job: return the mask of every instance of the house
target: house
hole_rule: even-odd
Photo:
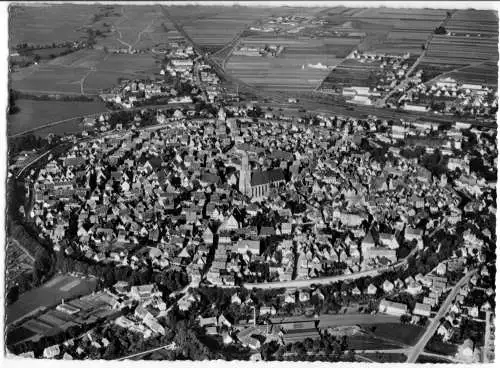
[[[384,247],[388,247],[390,249],[397,249],[399,248],[399,244],[394,234],[389,234],[381,233],[379,236],[379,241]]]
[[[442,336],[444,342],[448,341],[452,336],[453,334],[453,328],[450,322],[446,320],[444,321],[443,321],[436,332],[438,335]]]
[[[379,305],[379,312],[384,313],[391,315],[400,316],[408,313],[408,308],[406,304],[389,301],[385,299],[382,299]]]
[[[445,275],[447,271],[447,267],[446,263],[442,262],[436,266],[436,270],[435,271],[437,275],[441,276]]]
[[[232,214],[230,217],[225,220],[224,221],[221,225],[219,229],[221,232],[224,231],[232,231],[236,230],[240,227],[238,222],[234,216]]]
[[[143,301],[151,299],[156,296],[157,296],[161,297],[161,292],[158,291],[155,284],[150,284],[148,285],[132,286],[129,295],[132,299],[139,301]]]
[[[383,284],[382,283],[382,288],[385,293],[389,293],[393,291],[394,289],[394,284],[388,280],[385,280]]]
[[[310,296],[308,292],[302,291],[299,294],[299,301],[302,302],[306,302],[310,300]]]
[[[416,315],[428,317],[430,317],[431,313],[431,306],[427,304],[420,303],[416,303],[413,312],[413,314]]]
[[[276,308],[273,306],[261,306],[259,310],[259,314],[260,316],[267,315],[275,315],[276,313]]]
[[[236,293],[232,295],[231,299],[231,303],[234,304],[240,305],[242,301],[241,302],[241,298],[237,295],[239,294]]]
[[[409,226],[406,226],[404,236],[406,241],[411,242],[412,240],[416,240],[417,241],[417,245],[421,250],[423,247],[423,229],[413,228]]]
[[[367,294],[370,295],[376,295],[377,291],[378,290],[376,286],[372,284],[370,284],[367,288]]]
[[[237,252],[241,254],[245,254],[248,252],[250,252],[255,255],[260,255],[260,241],[256,240],[252,240],[244,239],[238,241],[236,246],[237,248]]]
[[[201,327],[210,326],[216,326],[217,324],[217,318],[215,317],[210,317],[206,318],[200,317],[199,320],[199,324]]]
[[[53,345],[44,349],[43,353],[43,357],[47,359],[52,359],[58,355],[60,354],[60,350],[59,345]]]
[[[417,295],[421,293],[422,291],[422,285],[415,281],[410,283],[409,283],[406,288],[406,290],[409,294],[413,295]]]

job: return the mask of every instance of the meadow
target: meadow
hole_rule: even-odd
[[[51,122],[66,119],[75,116],[99,112],[106,111],[105,103],[99,102],[63,101],[47,101],[27,100],[21,99],[16,101],[16,105],[21,109],[17,114],[7,116],[7,131],[9,136],[26,130],[33,129]],[[60,133],[74,131],[78,126],[77,122],[73,123],[69,123],[49,128],[53,133]],[[44,135],[41,131],[37,135]]]
[[[99,5],[79,5],[67,4],[55,6],[50,6],[37,4],[33,6],[12,6],[9,10],[9,40],[11,47],[19,43],[45,44],[49,44],[71,40],[78,40],[85,36],[85,32],[80,28],[91,22],[93,16],[99,9]]]
[[[11,85],[13,89],[25,92],[53,94],[96,94],[117,84],[119,78],[147,78],[159,73],[160,67],[154,56],[150,54],[107,54],[102,51],[86,49],[65,56],[54,59],[46,63],[31,66],[10,74]]]

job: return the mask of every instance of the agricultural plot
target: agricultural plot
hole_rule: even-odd
[[[251,47],[263,47],[271,44],[284,46],[284,50],[276,57],[233,56],[229,59],[226,68],[230,73],[248,83],[271,90],[286,90],[302,91],[315,89],[329,73],[328,67],[333,67],[341,63],[343,59],[356,45],[359,39],[353,39],[333,38],[321,40],[302,40],[279,38],[251,37],[242,40],[242,44]]]
[[[86,68],[69,68],[48,64],[32,65],[24,70],[10,74],[11,87],[16,90],[33,93],[64,94],[81,94],[81,86],[80,82],[88,71]]]
[[[54,305],[58,303],[63,299],[70,299],[80,295],[91,293],[95,287],[96,281],[94,280],[82,279],[68,275],[58,275],[48,283],[21,295],[17,301],[6,308],[7,314],[7,324],[11,323],[38,308]],[[74,283],[78,280],[78,284]],[[67,287],[71,284],[71,288]]]
[[[105,105],[101,102],[59,101],[47,101],[21,100],[16,101],[16,105],[21,109],[17,114],[8,116],[7,123],[7,133],[11,135],[39,127],[51,122],[65,119],[76,116],[106,111]],[[62,132],[71,131],[67,123],[61,126],[50,128],[56,134],[60,128]],[[76,121],[74,126],[78,126]],[[41,132],[36,133],[41,135]]]
[[[32,4],[36,6],[12,6],[9,12],[10,48],[19,43],[46,44],[71,40],[77,40],[85,36],[84,31],[80,28],[90,22],[93,16],[99,9],[100,5],[80,5],[72,4],[53,6],[38,4]]]
[[[225,8],[207,18],[186,22],[184,26],[185,31],[192,37],[195,42],[210,52],[214,52],[233,39],[237,34],[245,29],[253,23],[270,15],[268,10],[261,8],[237,7],[225,7]]]
[[[32,93],[67,94],[94,94],[117,84],[119,78],[150,77],[159,72],[159,67],[154,56],[150,54],[109,54],[96,50],[81,50],[74,53],[52,60],[46,64],[34,65],[11,74],[12,89]]]
[[[491,61],[465,67],[453,72],[447,74],[442,77],[449,77],[453,78],[462,83],[478,84],[485,85],[489,85],[496,86],[498,81],[496,77],[498,74],[498,63]]]
[[[157,32],[161,29],[161,25],[164,17],[158,6],[123,6],[117,7],[117,12],[121,15],[111,23],[110,33],[104,38],[98,40],[99,47],[106,47],[111,50],[117,49],[138,50],[148,50],[154,46],[155,40],[152,34]]]
[[[330,73],[328,75],[322,83],[321,88],[328,89],[341,89],[344,87],[349,87],[353,86],[374,88],[377,84],[377,80],[375,77],[375,73],[379,71],[381,63],[379,62],[374,62],[369,64],[360,62],[353,59],[347,59]]]
[[[496,84],[498,82],[490,80],[492,75],[496,75],[498,56],[498,20],[493,11],[481,10],[462,10],[454,12],[446,27],[447,35],[434,35],[423,60],[419,68],[432,71],[434,77],[442,73],[453,72],[448,75],[458,79],[464,82]]]

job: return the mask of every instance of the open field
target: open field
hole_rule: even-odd
[[[26,42],[36,44],[50,44],[61,41],[76,40],[83,38],[85,34],[80,27],[90,23],[94,14],[98,11],[99,5],[78,5],[70,4],[54,6],[41,6],[38,3],[37,6],[14,6],[10,8],[9,17],[10,24],[9,28],[10,34],[9,40],[11,46]]]
[[[107,54],[102,51],[85,49],[53,60],[47,63],[32,66],[10,74],[12,89],[32,93],[63,94],[95,94],[117,84],[118,78],[150,77],[159,72],[159,67],[155,58],[150,54]]]
[[[413,325],[405,325],[398,323],[385,323],[383,324],[361,325],[361,327],[368,331],[372,332],[375,336],[380,338],[393,340],[406,345],[414,345],[418,340],[425,330],[421,327]]]
[[[467,83],[476,83],[497,85],[497,77],[490,78],[497,73],[498,51],[498,20],[493,11],[483,10],[459,10],[454,13],[446,26],[447,35],[434,35],[425,56],[419,65],[419,69],[430,70],[437,76],[439,71],[443,73],[454,71],[447,75]],[[454,72],[458,67],[460,71]]]
[[[346,39],[340,38],[331,38],[319,40],[315,39],[295,39],[256,37],[250,37],[242,40],[243,45],[251,47],[263,47],[267,44],[282,45],[285,49],[276,57],[238,56],[233,55],[229,60],[226,68],[230,73],[248,83],[270,90],[311,90],[317,87],[322,80],[329,74],[330,69],[315,68],[308,66],[320,64],[331,67],[338,65],[343,59],[355,46],[359,40],[355,38]]]
[[[101,102],[60,101],[17,100],[15,105],[19,106],[20,110],[17,114],[8,116],[7,123],[7,130],[9,135],[15,134],[23,131],[41,126],[53,121],[61,120],[76,116],[98,112],[106,111],[105,105]],[[54,133],[67,131],[71,132],[71,122],[63,125],[51,128]],[[74,126],[78,125],[75,121]],[[41,132],[36,133],[41,135]]]
[[[356,335],[352,336],[348,336],[347,341],[349,349],[360,350],[374,350],[381,349],[379,350],[392,349],[398,349],[402,347],[394,343],[388,342],[382,339],[375,338],[368,335]]]
[[[384,353],[377,352],[379,353],[366,353],[360,354],[360,355],[378,363],[403,363],[405,362],[407,358],[405,354],[401,353],[390,353],[382,352]]]
[[[455,71],[453,71],[442,76],[443,77],[449,77],[453,78],[462,83],[467,83],[496,86],[497,84],[498,66],[497,62],[489,61],[480,63],[469,66],[463,67]]]
[[[21,295],[17,301],[6,308],[7,320],[7,324],[11,323],[41,307],[47,307],[58,303],[63,299],[69,299],[74,297],[92,292],[96,284],[96,280],[82,279],[68,275],[58,275],[46,284],[38,288],[29,291]],[[77,285],[75,281],[79,281]]]

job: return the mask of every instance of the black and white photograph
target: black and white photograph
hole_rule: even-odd
[[[11,2],[4,7],[5,29],[2,127],[4,224],[2,315],[3,358],[9,367],[39,363],[34,360],[115,361],[113,367],[128,366],[134,361],[181,361],[186,368],[193,361],[223,361],[230,368],[236,361],[283,365],[298,362],[342,363],[432,363],[469,365],[495,362],[497,149],[499,34],[498,2],[418,2],[306,1],[246,2],[231,1],[121,2]]]

